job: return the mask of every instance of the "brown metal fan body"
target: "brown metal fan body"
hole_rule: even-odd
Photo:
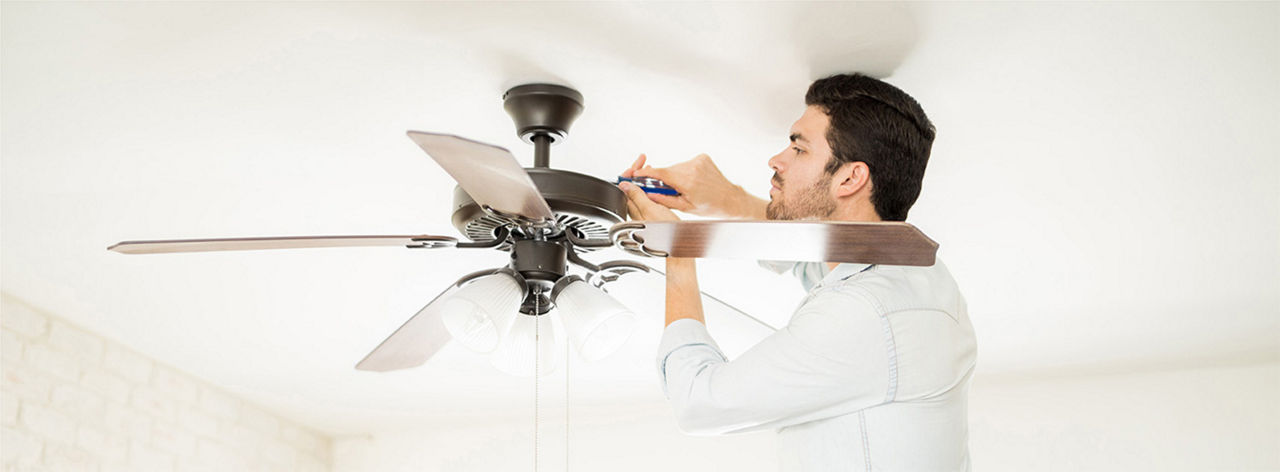
[[[564,170],[534,167],[524,169],[555,215],[555,225],[559,230],[572,232],[578,239],[607,240],[612,226],[627,219],[626,195],[613,184],[591,176]],[[453,192],[453,206],[452,223],[458,231],[472,241],[485,242],[494,240],[509,221],[486,211],[459,185]],[[600,248],[588,246],[577,246],[580,253]],[[510,247],[510,243],[505,242],[497,247],[504,250]]]

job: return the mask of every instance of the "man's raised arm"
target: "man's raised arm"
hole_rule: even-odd
[[[645,165],[646,157],[643,153],[623,176],[651,177],[661,180],[682,195],[676,196],[650,194],[649,199],[668,208],[702,216],[721,217],[745,219],[765,219],[765,212],[768,202],[750,194],[741,187],[727,180],[708,155],[701,154],[690,160],[663,168],[656,168]]]

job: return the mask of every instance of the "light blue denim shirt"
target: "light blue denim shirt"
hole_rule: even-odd
[[[966,399],[968,386],[976,361],[976,342],[963,297],[942,262],[930,267],[841,264],[828,272],[826,264],[762,262],[764,267],[796,276],[809,292],[786,325],[732,361],[725,357],[702,323],[687,318],[668,325],[660,343],[657,361],[664,389],[683,431],[697,435],[726,434],[768,429],[778,431],[779,469],[786,472],[874,470],[934,471],[969,470]]]

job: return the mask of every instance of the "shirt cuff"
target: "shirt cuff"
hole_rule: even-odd
[[[657,367],[662,383],[664,394],[668,397],[666,365],[671,355],[683,349],[701,347],[707,358],[724,362],[728,361],[714,340],[710,336],[705,326],[702,322],[689,318],[685,318],[673,322],[666,327],[660,342],[657,357]]]

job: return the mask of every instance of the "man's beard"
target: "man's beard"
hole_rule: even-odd
[[[780,197],[771,201],[766,208],[766,218],[770,220],[821,220],[829,217],[836,211],[836,202],[830,195],[830,179],[819,178],[811,185],[804,189],[789,202]],[[778,183],[781,190],[781,179],[775,175],[774,181]]]

